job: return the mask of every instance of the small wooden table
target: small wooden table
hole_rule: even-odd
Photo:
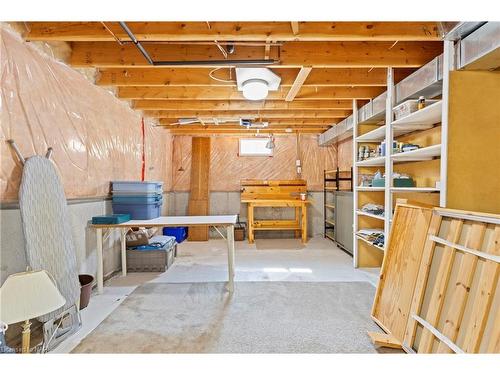
[[[99,294],[103,292],[103,229],[120,229],[121,233],[121,248],[122,270],[122,275],[126,276],[127,272],[126,259],[126,241],[125,236],[129,229],[133,227],[165,227],[188,226],[202,226],[225,227],[227,233],[226,237],[228,249],[228,288],[231,293],[234,289],[234,254],[235,250],[234,241],[234,228],[237,219],[237,215],[213,215],[211,216],[164,216],[149,220],[132,220],[118,224],[94,224],[90,226],[96,229],[97,235],[97,289]]]
[[[294,230],[296,237],[300,232],[303,244],[307,242],[307,204],[311,203],[310,201],[297,199],[242,199],[241,203],[247,203],[248,207],[248,243],[254,243],[254,232],[257,230]],[[255,207],[295,207],[295,220],[255,220],[254,213]]]

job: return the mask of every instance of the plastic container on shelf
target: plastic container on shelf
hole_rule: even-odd
[[[112,186],[113,194],[122,192],[126,192],[133,193],[131,192],[140,193],[162,193],[163,182],[159,181],[112,181]]]
[[[418,111],[418,99],[412,99],[404,102],[400,104],[393,109],[394,117],[395,115],[395,120],[398,120],[409,115],[414,112]],[[425,102],[425,107],[437,102],[439,100],[430,100],[426,99]]]
[[[136,204],[112,203],[113,213],[116,214],[130,214],[132,220],[148,220],[156,218],[160,216],[161,212],[162,202],[153,202],[155,203]]]
[[[162,194],[154,194],[152,195],[113,195],[112,200],[113,203],[122,204],[145,204],[162,203]]]
[[[131,220],[130,214],[126,213],[124,214],[120,214],[104,215],[96,216],[92,217],[92,224],[97,224],[95,225],[104,224],[118,224]]]
[[[167,236],[173,236],[176,238],[176,242],[179,243],[183,242],[187,237],[188,233],[188,228],[186,227],[164,227],[163,230],[163,234]]]

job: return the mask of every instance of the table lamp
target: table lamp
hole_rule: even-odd
[[[29,271],[10,275],[6,280],[0,289],[0,321],[9,324],[24,321],[22,325],[22,353],[30,353],[30,319],[44,315],[58,309],[64,305],[66,301],[57,288],[51,276],[45,270],[39,271]]]

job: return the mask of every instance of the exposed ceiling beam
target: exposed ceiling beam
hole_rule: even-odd
[[[308,126],[329,128],[330,126],[334,124],[339,121],[332,122],[331,120],[323,119],[302,119],[298,120],[288,119],[264,119],[263,121],[268,123],[273,126],[280,126],[293,127],[297,126],[308,127]],[[161,118],[157,121],[162,125],[169,125],[174,124],[178,122],[178,118]],[[233,121],[227,121],[215,126],[224,126],[235,125],[240,126],[238,119]],[[205,123],[210,124],[209,118]],[[186,125],[176,125],[179,126],[188,126]]]
[[[175,135],[215,135],[219,134],[224,135],[234,135],[251,136],[259,134],[294,134],[298,133],[309,134],[320,134],[326,130],[322,128],[297,128],[288,130],[287,128],[278,129],[268,128],[258,129],[245,129],[241,127],[232,129],[204,129],[200,128],[194,129],[189,129],[173,128],[162,126],[158,126],[166,129],[165,130]]]
[[[379,67],[420,67],[442,52],[442,42],[406,42],[400,41],[394,48],[392,42],[289,42],[280,47],[279,52],[277,47],[271,47],[270,55],[271,59],[279,60],[279,65],[270,66],[276,68],[311,66],[315,68],[352,67],[366,68]],[[72,47],[72,53],[69,63],[75,67],[120,67],[149,66],[146,60],[134,45],[129,44],[120,46],[115,42],[73,42]],[[220,60],[220,52],[216,45],[176,45],[156,43],[142,43],[154,61],[169,61]],[[228,60],[262,59],[262,47],[243,47],[239,46]],[[212,67],[218,67],[217,63],[213,63]]]
[[[334,110],[339,109],[348,110],[352,110],[352,100],[311,101],[296,101],[292,102],[276,101],[251,102],[247,100],[236,101],[224,100],[217,101],[215,100],[206,101],[180,100],[136,100],[132,102],[135,109],[152,110],[185,110],[208,111],[227,111],[242,110],[246,111],[253,110],[271,110],[275,111],[290,110],[308,110],[312,111],[323,110]],[[359,106],[367,102],[359,101]]]
[[[291,87],[285,98],[285,101],[289,102],[294,100],[294,99],[299,92],[311,71],[313,69],[310,67],[302,67],[297,75],[294,82]]]
[[[140,86],[136,87],[132,86],[118,88],[117,96],[124,99],[159,99],[182,100],[244,100],[242,93],[231,87],[200,87]],[[296,101],[305,100],[317,100],[350,99],[354,98],[361,99],[370,99],[375,97],[382,93],[385,89],[381,87],[304,87],[295,99]],[[270,91],[266,101],[277,100],[284,100],[287,94],[286,89],[282,88],[277,91]]]
[[[293,28],[294,21],[291,28],[290,22],[210,22],[210,29],[205,22],[126,22],[139,41],[202,41],[211,42],[215,40],[222,41],[290,41],[294,40],[307,41],[417,41],[442,40],[438,27],[436,22],[300,22],[300,35]],[[99,22],[29,22],[30,31],[24,36],[29,40],[90,41],[114,41],[113,34],[121,40],[130,40],[116,22],[105,22],[109,31]]]
[[[335,119],[344,118],[350,115],[351,111],[344,110],[306,111],[298,111],[294,110],[282,111],[217,111],[175,110],[145,110],[143,112],[144,116],[154,118],[190,118],[194,117],[215,118],[230,118],[234,117],[243,118],[258,118],[277,119],[290,118],[301,119],[306,118],[310,119],[314,118]]]
[[[147,67],[143,68],[106,68],[99,71],[96,84],[106,86],[226,86],[236,86],[236,82],[222,82],[210,78],[209,74],[212,69],[200,68],[168,68]],[[383,68],[370,69],[366,68],[317,68],[312,70],[303,86],[380,86],[385,87],[387,82],[387,70]],[[273,69],[281,78],[281,87],[291,87],[300,69],[292,68],[290,69]],[[229,69],[222,69],[212,74],[217,78],[225,80],[234,80],[234,70],[230,76]],[[395,69],[395,82],[399,81],[415,71],[411,68]]]

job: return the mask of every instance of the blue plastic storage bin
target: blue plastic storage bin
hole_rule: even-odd
[[[113,195],[112,202],[118,204],[145,204],[162,203],[162,194],[155,194],[153,195]]]
[[[147,220],[156,218],[160,216],[162,204],[161,202],[154,202],[156,203],[144,204],[132,204],[112,203],[113,211],[114,214],[126,213],[130,214],[132,220]]]
[[[159,181],[112,181],[112,187],[113,193],[124,192],[149,193],[161,193],[162,191],[163,182]]]
[[[163,230],[163,234],[167,236],[172,236],[176,238],[176,242],[179,243],[183,242],[187,237],[188,233],[188,227],[164,227]]]

